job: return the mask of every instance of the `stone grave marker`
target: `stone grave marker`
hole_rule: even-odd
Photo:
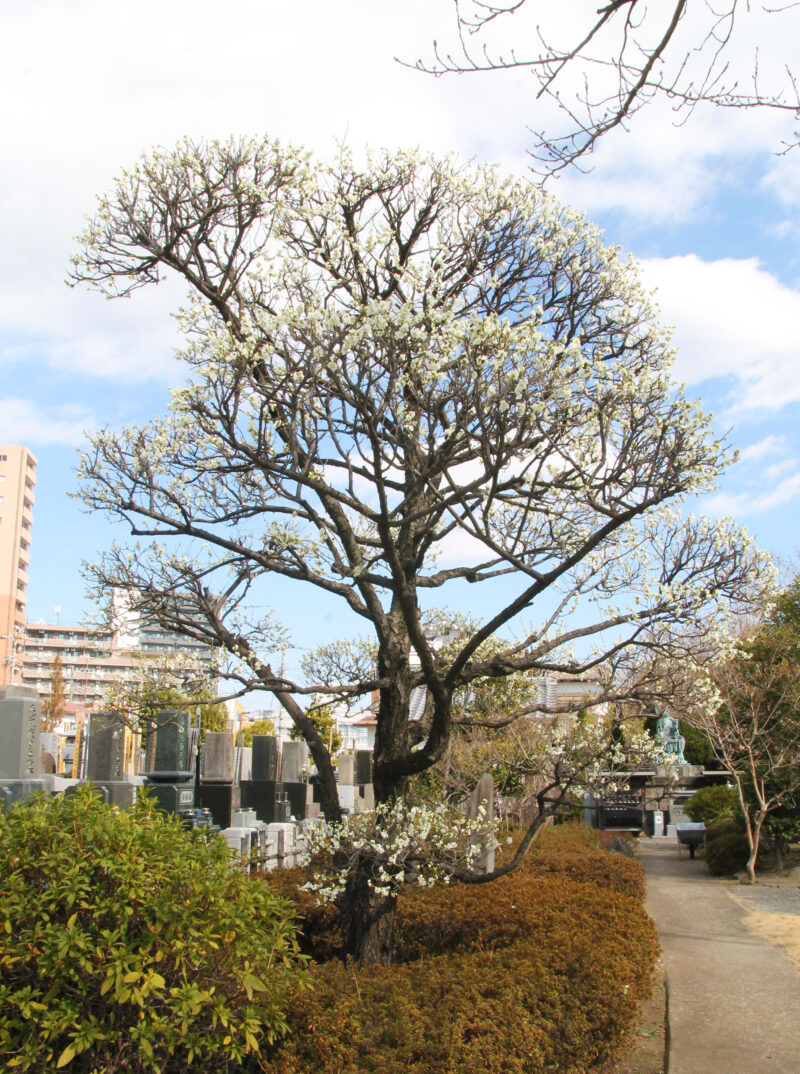
[[[212,732],[206,731],[201,749],[201,780],[207,783],[231,783],[234,779],[234,732]]]
[[[252,746],[250,778],[255,781],[269,781],[276,782],[278,778],[278,741],[275,736],[263,735],[254,735],[252,739]]]
[[[198,791],[198,800],[200,805],[210,810],[215,824],[224,829],[233,825],[232,816],[241,806],[241,793],[240,784],[235,781],[235,757],[233,732],[206,732],[201,749],[201,781]]]
[[[89,715],[86,734],[86,781],[97,786],[105,801],[124,809],[132,807],[135,797],[134,784],[126,778],[124,769],[126,734],[126,726],[122,717],[110,712],[96,712]]]
[[[52,779],[42,778],[41,767],[41,745],[40,736],[41,706],[36,691],[28,687],[9,685],[0,687],[0,804],[8,805],[18,800],[29,797],[38,791],[48,793],[52,787]]]
[[[355,767],[354,782],[358,785],[365,785],[372,782],[372,760],[373,750],[360,749],[355,751]]]
[[[298,783],[305,782],[303,771],[307,767],[308,753],[306,743],[299,741],[288,741],[282,743],[280,763],[280,783]]]
[[[41,772],[44,774],[55,773],[58,769],[60,736],[53,732],[40,732],[41,759]]]
[[[482,805],[484,809],[484,814],[486,821],[486,832],[484,838],[480,834],[475,837],[476,841],[485,844],[490,837],[493,829],[494,809],[494,787],[492,777],[486,773],[479,780],[469,799],[467,813],[468,819],[473,820],[478,818]],[[474,866],[475,871],[487,873],[494,871],[495,849],[484,846],[483,851]]]
[[[99,783],[110,781],[118,781],[123,778],[125,727],[122,719],[110,712],[97,712],[91,714],[88,721],[86,775],[88,781]]]
[[[164,710],[157,714],[154,721],[155,745],[147,754],[152,754],[152,769],[145,774],[145,785],[149,793],[155,797],[160,809],[166,812],[178,812],[195,807],[194,773],[188,764],[188,713],[180,710]]]
[[[345,751],[339,754],[337,760],[337,779],[339,786],[352,786],[354,783],[355,767],[355,758],[352,752]]]

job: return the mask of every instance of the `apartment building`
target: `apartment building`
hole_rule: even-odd
[[[213,679],[213,659],[211,651],[201,643],[165,631],[146,623],[137,624],[136,629],[127,629],[124,634],[86,625],[66,625],[39,622],[26,624],[24,650],[21,657],[23,685],[34,687],[42,698],[50,693],[52,672],[56,656],[60,656],[67,702],[88,708],[101,706],[110,687],[116,682],[135,681],[140,678],[143,663],[164,654],[186,656],[187,666],[209,668],[209,677]]]
[[[28,449],[19,445],[0,445],[0,685],[21,682],[21,675],[27,594],[29,554],[36,473],[36,459]]]

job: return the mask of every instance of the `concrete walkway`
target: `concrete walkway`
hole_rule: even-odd
[[[675,839],[641,839],[639,843],[641,859],[648,876],[647,908],[658,929],[666,965],[668,997],[667,1053],[669,1074],[800,1074],[800,970],[777,948],[749,932],[743,921],[745,912],[729,894],[731,885],[710,876],[703,860],[690,860],[685,850],[680,861]]]

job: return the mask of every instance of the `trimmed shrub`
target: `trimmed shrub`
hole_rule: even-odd
[[[746,837],[740,825],[733,819],[723,818],[707,828],[706,837],[705,858],[712,875],[728,875],[736,873],[745,867],[749,854],[749,849]]]
[[[739,798],[736,789],[722,784],[699,788],[686,802],[685,810],[693,822],[705,822],[708,827],[718,820],[724,818],[735,818],[739,813]]]
[[[10,1071],[159,1071],[164,1074],[192,1069],[225,1071],[285,1032],[288,988],[297,988],[302,975],[290,905],[234,867],[225,842],[183,829],[177,819],[160,814],[146,798],[130,812],[116,812],[87,787],[72,796],[23,802],[0,816],[0,874],[4,878],[0,910],[0,1066]]]
[[[579,882],[588,882],[641,900],[645,894],[645,871],[639,862],[615,852],[611,852],[602,846],[597,832],[582,823],[568,823],[542,829],[532,844],[520,868],[534,876],[563,875]],[[512,837],[511,851],[522,837],[521,831]]]
[[[273,893],[292,902],[298,924],[298,943],[301,952],[317,962],[323,962],[341,955],[343,939],[339,924],[339,916],[336,907],[329,903],[320,904],[315,893],[303,889],[303,885],[311,878],[314,870],[308,866],[289,869],[277,869],[270,873],[266,881]],[[255,877],[253,883],[263,883],[263,879]]]
[[[299,994],[290,1005],[290,1035],[274,1048],[265,1067],[275,1074],[440,1074],[463,1070],[502,1074],[578,1074],[617,1055],[636,1029],[639,1001],[649,993],[658,944],[652,924],[634,899],[560,877],[515,876],[483,886],[429,889],[401,902],[397,926],[398,947],[418,960],[388,968],[360,968],[335,961],[313,968],[313,990]],[[459,949],[430,957],[430,948],[443,951],[451,943]]]

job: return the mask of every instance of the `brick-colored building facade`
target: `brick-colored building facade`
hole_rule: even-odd
[[[29,554],[36,473],[36,459],[28,449],[19,445],[0,445],[0,685],[21,681],[21,676],[27,594]]]

